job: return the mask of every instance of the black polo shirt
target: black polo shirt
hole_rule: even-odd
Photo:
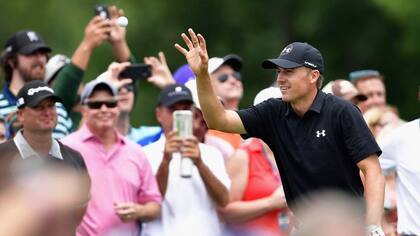
[[[285,102],[280,99],[271,99],[250,108],[237,111],[247,132],[243,137],[258,137],[267,143],[274,153],[281,177],[284,190],[289,207],[293,207],[295,200],[306,195],[311,192],[326,190],[342,190],[358,197],[363,195],[363,186],[359,174],[357,163],[372,154],[380,155],[381,151],[357,107],[350,103],[330,94],[319,91],[312,105],[303,117],[298,117],[289,103]]]

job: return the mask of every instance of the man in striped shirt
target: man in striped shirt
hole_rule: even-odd
[[[1,65],[5,78],[6,82],[0,93],[0,114],[6,117],[13,116],[17,109],[16,106],[16,94],[23,86],[27,82],[35,80],[43,80],[45,73],[45,66],[47,62],[49,52],[51,52],[51,48],[46,44],[37,32],[29,30],[21,30],[16,33],[7,41],[1,56]],[[61,103],[56,103],[58,121],[53,133],[53,138],[61,138],[69,134],[72,128],[72,122],[67,112]]]

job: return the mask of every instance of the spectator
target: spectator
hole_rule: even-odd
[[[116,130],[116,124],[119,112],[116,87],[107,80],[93,80],[86,85],[82,93],[81,100],[83,107],[82,113],[85,123],[80,129],[63,139],[63,143],[80,151],[85,161],[92,180],[91,198],[85,215],[77,230],[77,235],[138,235],[139,231],[136,221],[146,222],[155,218],[159,215],[161,198],[157,184],[145,155],[140,147],[123,136]]]
[[[360,102],[359,107],[363,113],[372,107],[377,106],[384,106],[386,103],[386,91],[383,77],[378,71],[374,70],[360,70],[358,71],[354,71],[349,74],[349,79],[355,86],[359,92],[367,97],[367,100],[363,102]]]
[[[242,67],[242,59],[236,55],[232,54],[226,56],[222,58],[218,57],[209,58],[208,71],[212,80],[212,85],[216,95],[222,100],[225,108],[232,110],[238,110],[240,101],[243,95],[243,89],[242,80],[241,76],[240,71]],[[209,135],[218,137],[223,139],[230,143],[234,149],[237,149],[243,141],[240,135],[231,133],[223,132],[216,130],[210,129],[208,133]]]
[[[52,86],[59,96],[64,98],[63,104],[70,116],[77,130],[81,118],[80,109],[80,94],[83,88],[82,81],[93,51],[105,41],[110,42],[114,57],[117,62],[122,62],[129,61],[133,62],[136,60],[132,56],[126,41],[126,28],[118,26],[117,21],[118,17],[124,15],[123,9],[119,9],[115,6],[109,6],[108,10],[110,14],[110,19],[105,19],[100,16],[93,17],[86,26],[84,30],[84,37],[74,52],[70,60],[64,55],[52,57],[47,63],[45,80]]]
[[[190,91],[184,85],[172,85],[163,89],[159,96],[156,111],[156,117],[165,132],[158,141],[145,147],[145,151],[158,181],[160,190],[164,198],[162,206],[161,218],[146,224],[142,235],[212,235],[220,235],[221,229],[216,208],[223,207],[228,203],[228,189],[230,181],[227,175],[221,153],[214,148],[201,143],[194,137],[183,140],[178,138],[172,126],[172,112],[178,110],[192,110],[193,100]],[[191,178],[180,177],[181,158],[191,158],[194,164]]]
[[[379,142],[383,152],[380,159],[381,166],[385,174],[388,175],[395,173],[396,182],[396,199],[398,219],[397,230],[399,235],[420,235],[420,192],[418,185],[420,178],[420,162],[419,158],[420,152],[418,142],[420,139],[420,119],[416,119],[403,125],[395,130],[391,131]]]
[[[367,97],[363,94],[360,93],[352,83],[346,80],[340,79],[337,80],[331,81],[326,85],[325,84],[324,88],[321,90],[326,93],[330,93],[336,96],[340,97],[344,99],[352,102],[353,104],[358,105],[362,102],[366,101]]]
[[[80,179],[76,179],[79,184],[81,198],[79,203],[65,211],[56,212],[49,222],[47,227],[42,229],[41,235],[74,235],[77,226],[80,222],[85,212],[89,194],[90,183],[85,164],[80,154],[76,151],[66,146],[52,138],[52,131],[57,123],[57,116],[55,103],[62,100],[54,94],[53,90],[40,80],[34,80],[26,83],[19,91],[17,95],[17,118],[23,127],[14,138],[0,145],[1,177],[2,186],[9,181],[13,181],[12,177],[21,174],[28,172],[29,175],[44,166],[50,168],[59,168],[65,172],[70,171],[75,172]],[[55,196],[50,196],[52,205],[61,200],[55,198]],[[77,200],[80,196],[74,196]],[[43,190],[49,192],[48,188]],[[45,184],[49,186],[50,182]]]
[[[225,208],[220,211],[225,221],[231,224],[229,228],[233,231],[235,235],[286,235],[290,232],[291,226],[286,202],[279,174],[272,151],[261,139],[251,138],[246,140],[235,152],[228,162],[227,169],[232,182],[230,190],[230,202]],[[254,99],[254,105],[264,101],[270,98],[279,98],[281,95],[279,88],[270,87],[259,92]]]
[[[51,50],[38,33],[31,30],[22,30],[15,33],[12,37],[8,39],[1,57],[1,65],[5,76],[6,82],[0,95],[0,113],[5,117],[9,116],[10,113],[16,112],[16,94],[23,86],[27,82],[35,80],[43,80],[45,75],[45,68],[48,56],[48,54]],[[57,103],[58,122],[53,132],[53,138],[60,138],[70,133],[72,129],[72,122],[67,112],[62,103]]]
[[[402,125],[402,124],[406,122],[400,119],[398,110],[394,107],[387,105],[384,106],[371,108],[366,111],[363,116],[369,128],[374,136],[378,141],[382,138],[388,133],[392,130]]]
[[[370,233],[377,232],[384,235],[380,228],[381,218],[383,213],[384,179],[378,160],[381,151],[365,123],[359,111],[350,103],[332,95],[328,95],[319,90],[322,85],[324,66],[322,55],[317,49],[306,43],[296,42],[288,45],[283,49],[278,58],[265,60],[262,64],[264,68],[276,69],[278,75],[277,80],[282,93],[282,99],[270,99],[262,103],[240,111],[225,110],[217,100],[216,96],[211,88],[212,81],[208,72],[208,58],[205,40],[202,35],[196,35],[193,30],[189,29],[190,38],[183,32],[182,37],[187,46],[188,50],[178,44],[174,45],[186,58],[192,70],[197,77],[197,86],[200,103],[204,116],[209,127],[226,132],[230,132],[242,134],[246,137],[254,137],[259,138],[266,142],[274,154],[281,176],[287,202],[289,207],[294,210],[297,199],[306,197],[309,193],[329,189],[336,189],[347,192],[356,197],[365,197],[367,212],[366,222]],[[360,170],[364,177],[364,185],[359,174]]]

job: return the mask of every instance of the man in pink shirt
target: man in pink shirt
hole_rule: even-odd
[[[155,219],[160,213],[161,196],[156,181],[149,164],[140,146],[130,141],[119,133],[116,128],[116,123],[119,113],[117,96],[117,90],[112,83],[107,80],[96,80],[87,83],[81,96],[83,107],[82,113],[85,123],[79,130],[63,139],[63,143],[77,150],[82,154],[92,181],[91,192],[91,198],[85,215],[77,230],[77,236],[106,235],[139,235],[138,221],[146,222]]]

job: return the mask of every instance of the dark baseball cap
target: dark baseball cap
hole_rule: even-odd
[[[26,107],[34,107],[36,106],[45,99],[48,98],[52,98],[57,102],[62,102],[61,98],[56,95],[55,94],[52,88],[51,88],[44,82],[39,80],[35,80],[33,81],[27,82],[19,91],[17,95],[17,108],[20,109]]]
[[[176,85],[170,85],[164,88],[161,92],[158,97],[158,105],[161,106],[169,107],[173,105],[178,102],[184,101],[193,103],[193,98],[191,92],[187,87],[183,85],[179,85],[175,84]]]
[[[322,74],[324,74],[324,63],[323,58],[319,50],[309,44],[305,42],[295,42],[290,44],[285,47],[277,58],[264,60],[261,66],[266,69],[271,69],[279,67],[288,69],[295,68],[302,66],[312,69],[317,70]]]
[[[48,53],[52,51],[50,47],[44,42],[39,33],[29,30],[21,30],[16,33],[10,38],[8,40],[4,48],[6,52],[23,54],[25,55],[30,54],[38,50],[42,50]]]

